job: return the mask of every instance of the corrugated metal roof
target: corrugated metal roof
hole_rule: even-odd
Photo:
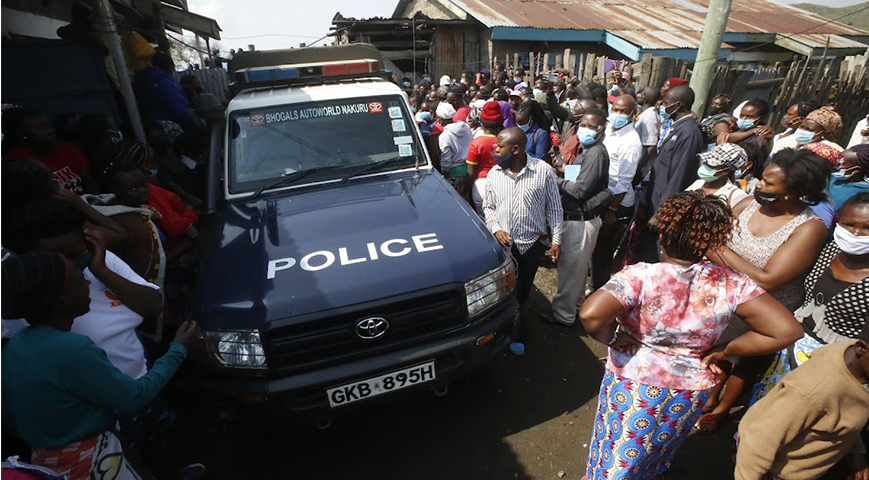
[[[643,48],[698,48],[709,0],[583,0],[448,0],[488,27],[522,27],[552,29],[605,30],[615,33]],[[822,49],[827,35],[869,35],[869,33],[848,25],[838,23],[799,9],[765,0],[733,0],[732,9],[727,31],[731,33],[772,33],[823,36]],[[853,47],[854,42],[837,36],[835,41]]]
[[[826,46],[829,36],[829,48],[861,48],[865,49],[866,45],[856,41],[843,37],[835,35],[813,34],[789,34],[784,36],[816,49],[822,49]]]

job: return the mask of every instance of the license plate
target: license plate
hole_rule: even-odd
[[[380,376],[329,389],[326,392],[331,407],[336,407],[348,404],[415,385],[432,381],[436,378],[434,360],[426,363],[414,366]]]

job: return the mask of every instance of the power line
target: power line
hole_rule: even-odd
[[[303,35],[283,34],[279,34],[267,33],[269,34],[254,35],[235,37],[223,37],[223,39],[230,40],[238,40],[258,38],[271,37],[285,37],[296,38],[317,39],[321,37]]]

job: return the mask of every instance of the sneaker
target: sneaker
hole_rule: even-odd
[[[516,356],[523,356],[525,353],[525,347],[524,343],[516,342],[512,342],[509,347],[511,353]]]
[[[196,480],[200,478],[205,474],[206,468],[203,464],[199,463],[194,463],[187,466],[181,470],[178,476],[179,480]]]
[[[557,319],[553,314],[545,313],[540,313],[539,318],[545,322],[556,325],[563,326],[572,326],[575,324],[574,322],[568,323],[563,322]]]

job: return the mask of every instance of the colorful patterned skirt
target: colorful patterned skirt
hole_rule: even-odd
[[[588,480],[608,480],[621,479],[644,480],[651,479],[667,471],[678,448],[686,439],[711,393],[711,389],[700,391],[680,390],[649,386],[623,378],[606,369],[601,386],[597,414],[593,430],[586,473]]]

